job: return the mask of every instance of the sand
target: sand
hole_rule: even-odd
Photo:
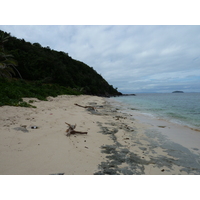
[[[23,99],[26,101],[33,100],[32,104],[37,108],[31,108],[4,106],[0,108],[0,175],[48,175],[52,174],[69,175],[117,174],[121,175],[144,174],[150,175],[161,174],[200,174],[199,158],[200,152],[200,132],[184,127],[163,121],[149,118],[144,116],[139,113],[123,113],[123,109],[116,107],[112,100],[100,97],[83,95],[79,96],[62,95],[55,98],[49,96],[48,101],[41,101],[37,99]],[[89,133],[87,135],[77,134],[67,137],[65,132],[68,127],[64,122],[77,125],[75,130]],[[85,106],[94,106],[96,110],[86,109],[73,104],[79,104]]]

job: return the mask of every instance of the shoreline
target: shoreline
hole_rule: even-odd
[[[200,174],[199,158],[200,152],[200,138],[196,131],[192,130],[188,132],[187,127],[176,127],[172,124],[166,124],[162,120],[152,121],[147,117],[145,118],[138,114],[131,114],[123,113],[108,99],[102,97],[82,95],[80,96],[73,96],[64,95],[54,98],[49,96],[48,101],[41,101],[34,99],[32,104],[38,108],[32,108],[14,107],[6,106],[0,107],[1,113],[5,113],[1,116],[0,125],[0,157],[1,161],[0,170],[0,174],[38,175],[59,174],[71,175],[114,174],[112,175],[150,174],[154,175],[159,174]],[[65,136],[67,127],[65,122],[72,124],[77,124],[77,131],[88,131],[87,135],[76,134],[69,137]],[[85,106],[92,106],[96,108],[95,110],[86,109],[73,105],[78,104]],[[32,126],[37,126],[39,129],[31,129]],[[26,99],[28,102],[31,98]]]
[[[129,127],[131,134],[129,135],[131,139],[129,146],[123,144],[122,151],[128,151],[123,155],[127,156],[129,153],[132,157],[130,161],[128,157],[125,162],[130,164],[129,165],[128,169],[132,169],[127,173],[134,174],[169,174],[199,174],[200,172],[199,161],[200,163],[200,136],[199,132],[183,126],[162,120],[154,119],[137,112],[123,113],[123,107],[121,110],[120,106],[116,106],[117,113],[121,113],[123,117],[126,116],[122,122],[126,126],[134,127],[135,131],[133,131]],[[118,102],[110,100],[109,103],[115,106]],[[135,166],[130,166],[131,161]],[[130,126],[132,122],[133,126]],[[133,173],[133,167],[135,172]],[[127,135],[127,130],[125,134]],[[127,149],[123,147],[128,147]],[[140,159],[143,158],[144,160]]]
[[[192,150],[192,146],[194,149],[198,147],[199,151],[194,151],[200,155],[200,129],[197,128],[199,127],[194,127],[180,123],[177,123],[170,120],[168,120],[164,118],[158,118],[153,115],[149,114],[143,113],[136,109],[135,110],[131,108],[132,109],[124,111],[123,109],[119,109],[119,104],[122,108],[124,104],[124,103],[116,101],[113,99],[109,102],[114,103],[114,105],[118,107],[119,111],[123,113],[128,114],[136,119],[140,122],[144,124],[148,124],[156,129],[160,130],[161,133],[167,136],[172,140],[183,145],[191,150]],[[171,132],[170,129],[171,129],[173,130]],[[168,127],[169,130],[167,130]],[[187,137],[187,142],[186,140]]]
[[[130,98],[128,97],[122,98],[118,97],[114,98],[111,99],[120,104],[124,107],[124,110],[130,113],[133,111],[135,112],[138,111],[138,113],[158,119],[165,120],[171,123],[175,124],[179,124],[179,125],[188,127],[196,131],[200,131],[200,127],[198,114],[199,106],[195,106],[195,105],[198,101],[199,96],[200,92],[197,96],[194,96],[194,99],[190,99],[192,95],[188,95],[183,98],[186,98],[182,100],[182,104],[176,108],[175,109],[178,99],[180,99],[180,96],[169,96],[169,98],[167,93],[165,94],[159,93],[157,94],[138,94],[138,98]],[[187,103],[191,106],[185,106],[186,108],[182,107]],[[192,106],[194,102],[194,106],[192,108],[191,104]],[[146,96],[147,100],[144,100]],[[150,100],[152,100],[152,103],[150,103]],[[157,98],[156,97],[155,99],[156,95],[158,95]],[[164,101],[162,104],[162,100]]]

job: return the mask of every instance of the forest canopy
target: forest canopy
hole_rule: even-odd
[[[107,81],[91,67],[80,61],[74,59],[69,56],[68,53],[53,50],[49,47],[42,47],[38,42],[32,43],[28,42],[23,39],[19,39],[10,35],[10,33],[7,33],[0,30],[0,35],[4,34],[4,36],[9,38],[4,44],[5,51],[12,55],[17,62],[17,69],[20,73],[13,73],[12,76],[15,79],[20,79],[20,75],[23,80],[30,82],[43,84],[55,84],[64,87],[76,90],[83,94],[95,95],[104,96],[109,96],[122,95],[111,85],[109,85]]]

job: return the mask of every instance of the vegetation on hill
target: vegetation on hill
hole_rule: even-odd
[[[14,93],[18,96],[18,100],[25,96],[30,97],[38,96],[45,99],[48,96],[53,96],[63,94],[84,94],[104,96],[113,96],[121,94],[111,85],[109,85],[107,81],[91,67],[80,61],[72,59],[67,53],[50,49],[50,47],[43,47],[38,43],[33,43],[27,42],[23,39],[18,39],[5,32],[0,30],[0,90],[1,88],[0,97],[0,105],[4,104],[6,98],[10,100]],[[4,78],[12,77],[12,81]],[[2,96],[6,97],[2,101]],[[13,93],[9,98],[9,94]]]
[[[67,94],[76,95],[81,95],[80,91],[75,91],[77,90],[69,88],[55,84],[40,84],[42,83],[36,81],[34,82],[29,82],[22,80],[18,80],[14,79],[10,80],[6,79],[0,79],[0,106],[7,105],[18,106],[31,107],[31,105],[26,103],[27,102],[23,102],[23,97],[34,97],[39,99],[40,100],[47,100],[46,98],[49,96],[57,97],[55,96],[60,95]]]

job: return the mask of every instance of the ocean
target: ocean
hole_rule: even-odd
[[[138,112],[148,116],[160,119],[163,119],[171,122],[176,123],[193,128],[200,129],[200,93],[153,93],[149,94],[136,94],[136,96],[123,96],[111,98],[120,103],[120,108],[121,110],[123,105],[123,111],[131,113]]]

